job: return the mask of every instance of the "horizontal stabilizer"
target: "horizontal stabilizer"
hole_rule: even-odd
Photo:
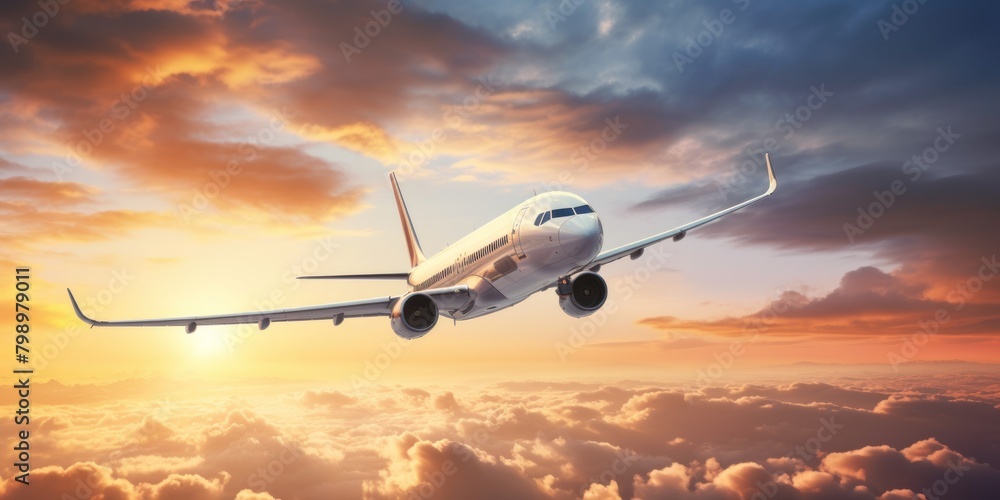
[[[333,279],[356,280],[405,280],[409,278],[409,273],[377,273],[375,274],[354,274],[332,275],[322,275],[300,276],[296,279]]]

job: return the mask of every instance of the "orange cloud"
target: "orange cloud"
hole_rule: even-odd
[[[44,413],[32,445],[37,463],[52,464],[32,472],[33,493],[70,493],[82,483],[96,494],[132,499],[173,498],[297,498],[430,496],[450,498],[490,495],[524,498],[749,498],[759,492],[773,498],[805,496],[896,498],[955,479],[946,471],[959,467],[963,477],[946,485],[956,496],[968,497],[1000,486],[1000,471],[989,465],[999,458],[987,439],[998,418],[996,375],[957,374],[935,380],[926,377],[871,379],[862,387],[855,378],[842,385],[812,382],[783,386],[764,384],[696,389],[636,382],[612,384],[525,382],[442,391],[436,388],[374,386],[351,397],[334,388],[295,390],[287,383],[208,383],[184,392],[180,381],[124,381],[106,386],[40,384],[38,407]],[[0,498],[26,498],[6,465]],[[0,445],[8,446],[13,424],[0,422]],[[962,397],[965,386],[992,388]],[[885,392],[885,387],[905,382],[908,387]]]
[[[61,241],[90,241],[111,239],[120,236],[122,232],[151,227],[176,224],[176,219],[169,215],[152,212],[144,212],[128,210],[107,210],[87,213],[77,212],[40,210],[29,204],[0,201],[0,215],[6,219],[4,235],[11,243],[12,247],[25,247],[42,242]]]
[[[116,28],[93,29],[92,37],[102,41],[79,53],[60,42],[78,30],[91,30],[96,17],[63,15],[47,27],[47,34],[24,48],[42,65],[24,66],[24,58],[13,58],[10,73],[0,86],[20,89],[5,107],[22,124],[11,141],[49,157],[59,179],[79,177],[83,168],[113,174],[191,214],[224,210],[234,222],[249,217],[286,224],[292,219],[318,223],[357,209],[362,194],[335,165],[292,147],[278,145],[275,135],[284,133],[292,137],[290,116],[276,116],[259,95],[310,75],[321,67],[317,57],[297,51],[292,43],[244,39],[220,29],[220,19],[167,5],[113,5],[107,9],[125,11],[99,21],[120,25]],[[76,183],[42,184],[39,179],[8,178],[4,185],[32,197],[85,195]],[[244,126],[219,126],[216,115],[234,104],[264,115]],[[142,10],[151,7],[164,7],[168,10]]]
[[[640,324],[667,331],[686,331],[728,336],[842,334],[855,335],[907,335],[921,331],[923,325],[927,325],[926,333],[934,335],[940,332],[949,335],[995,333],[1000,314],[995,304],[967,303],[964,298],[957,302],[948,302],[931,298],[926,295],[929,286],[912,283],[894,274],[888,274],[873,267],[862,267],[844,275],[838,287],[826,296],[810,298],[798,292],[786,291],[779,298],[755,314],[704,321],[687,321],[671,316],[652,317],[639,320]]]
[[[46,182],[31,178],[17,176],[19,177],[0,178],[0,189],[4,190],[7,197],[17,199],[26,199],[33,203],[40,203],[48,205],[62,205],[83,203],[93,201],[92,195],[97,189],[83,184],[71,182]]]

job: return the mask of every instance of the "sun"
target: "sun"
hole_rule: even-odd
[[[227,353],[226,336],[227,333],[226,328],[232,327],[224,327],[222,328],[200,328],[195,332],[189,335],[191,346],[191,352],[198,357],[217,357]]]

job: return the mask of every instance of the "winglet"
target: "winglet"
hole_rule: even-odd
[[[769,187],[766,194],[769,195],[776,191],[777,185],[777,181],[775,176],[773,170],[770,159],[769,153],[765,153],[765,160],[769,178]]]
[[[396,179],[395,172],[391,172],[389,176],[393,190],[406,241],[411,262],[411,267],[415,267],[426,259],[422,251],[404,200],[400,190]]]
[[[83,313],[69,288],[67,288],[67,292],[68,292],[71,303],[74,310],[79,319],[89,324],[93,327],[98,322],[88,317]]]

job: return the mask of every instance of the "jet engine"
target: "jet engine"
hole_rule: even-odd
[[[560,306],[565,313],[572,317],[581,318],[594,313],[605,303],[608,291],[605,280],[598,274],[591,272],[583,272],[571,278],[561,278],[557,288]]]
[[[391,313],[391,329],[400,337],[409,340],[420,338],[434,327],[438,319],[438,307],[436,303],[430,296],[420,293],[410,293],[399,299],[395,304]]]

